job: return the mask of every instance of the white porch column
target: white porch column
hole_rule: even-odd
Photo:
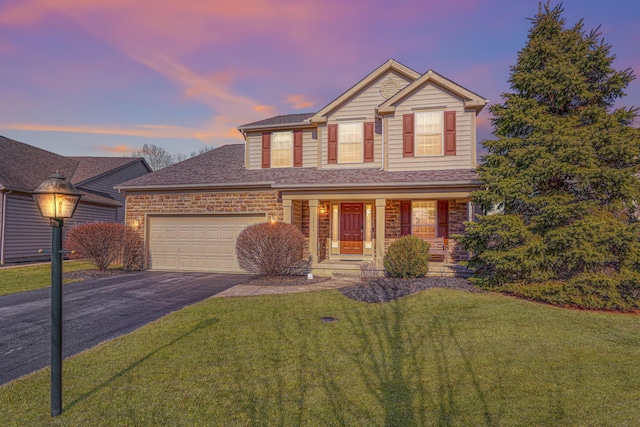
[[[289,224],[293,223],[292,222],[293,212],[292,200],[288,199],[284,199],[282,200],[283,208],[283,222]]]
[[[376,249],[375,256],[375,263],[377,268],[382,269],[383,267],[383,259],[385,252],[385,221],[386,203],[386,199],[375,199],[376,213],[376,241],[375,245]]]
[[[318,210],[319,200],[315,199],[316,200],[309,200],[309,248],[310,254],[313,258],[313,264],[318,263]]]

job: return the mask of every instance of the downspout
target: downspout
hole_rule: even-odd
[[[376,108],[375,117],[376,119],[380,119],[381,121],[381,166],[380,170],[384,170],[385,169],[384,165],[385,159],[385,138],[384,125],[384,121],[383,116],[379,115]]]
[[[5,265],[5,239],[6,229],[5,225],[6,217],[6,208],[7,202],[6,204],[7,196],[13,191],[9,190],[5,192],[2,192],[2,205],[0,211],[0,265]]]

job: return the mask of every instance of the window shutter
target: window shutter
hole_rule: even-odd
[[[337,163],[338,128],[338,124],[328,124],[328,163]]]
[[[374,122],[364,122],[364,162],[374,162]]]
[[[437,211],[438,231],[437,236],[447,239],[449,238],[449,204],[448,200],[438,200],[437,206]]]
[[[456,111],[444,111],[445,143],[445,155],[456,155]]]
[[[403,157],[414,157],[414,114],[403,114]]]
[[[271,136],[271,132],[264,132],[262,135],[262,168],[270,168],[270,156]]]
[[[411,235],[411,201],[401,201],[401,236]]]
[[[293,143],[294,147],[293,148],[294,153],[293,166],[296,167],[303,167],[303,130],[294,130],[293,133],[294,140]]]

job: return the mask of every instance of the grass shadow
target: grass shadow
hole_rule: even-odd
[[[107,387],[117,380],[136,368],[146,361],[162,351],[172,346],[196,332],[204,329],[219,321],[215,318],[211,318],[199,322],[196,326],[167,343],[157,348],[118,372],[105,381],[91,389],[91,390],[81,395],[67,405],[63,405],[63,411],[68,410],[81,403],[96,393]]]

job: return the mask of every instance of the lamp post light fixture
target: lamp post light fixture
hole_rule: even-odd
[[[52,230],[51,263],[51,416],[53,417],[61,414],[62,410],[62,260],[63,256],[62,243],[62,235],[63,219],[72,217],[80,199],[81,195],[71,183],[62,175],[56,173],[40,184],[37,189],[33,191],[32,195],[42,216],[49,219]]]

